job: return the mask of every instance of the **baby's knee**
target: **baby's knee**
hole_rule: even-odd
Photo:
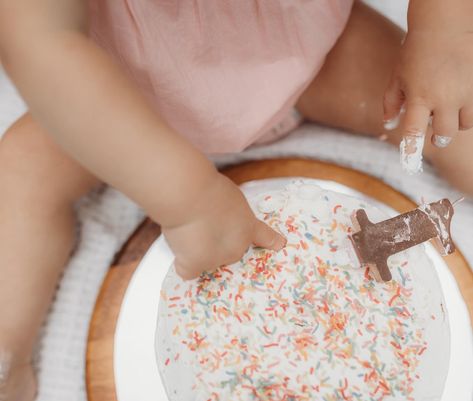
[[[46,201],[54,197],[57,201],[61,200],[63,194],[65,202],[65,194],[60,191],[60,183],[51,166],[44,160],[34,154],[34,150],[25,145],[14,136],[8,132],[0,144],[0,187],[2,187],[2,197],[19,202],[26,201],[32,204],[39,203],[43,206]]]
[[[40,203],[44,206],[49,204],[54,207],[71,204],[98,183],[94,178],[74,161],[66,156],[59,147],[32,122],[21,119],[5,133],[0,143],[0,187],[7,196],[25,200],[31,203]]]

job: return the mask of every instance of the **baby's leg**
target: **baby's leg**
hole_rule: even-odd
[[[35,393],[35,383],[31,365],[31,355],[37,335],[51,301],[62,269],[69,257],[74,241],[74,219],[72,205],[75,200],[98,184],[97,180],[62,152],[27,113],[11,127],[0,142],[0,333],[0,401],[32,401]]]
[[[361,2],[355,2],[352,14],[344,32],[330,53],[321,71],[299,100],[297,107],[304,117],[312,121],[347,129],[359,133],[380,136],[387,133],[387,140],[397,146],[401,139],[400,129],[393,131],[385,131],[383,127],[383,110],[382,103],[385,89],[389,80],[392,68],[398,56],[404,32],[384,17]],[[448,148],[440,150],[433,146],[427,140],[425,155],[452,184],[473,196],[473,180],[465,177],[473,177],[473,165],[469,156],[473,145],[473,135],[464,131]]]

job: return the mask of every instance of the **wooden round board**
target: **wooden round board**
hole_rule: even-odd
[[[118,255],[105,280],[98,298],[90,326],[87,352],[86,381],[89,401],[116,401],[113,367],[113,353],[115,329],[122,301],[130,279],[144,254],[160,233],[159,226],[147,219],[134,233]],[[416,204],[400,193],[378,179],[355,170],[323,162],[303,159],[276,159],[250,162],[225,169],[223,173],[238,184],[248,181],[268,178],[297,176],[336,181],[359,191],[384,203],[401,212],[405,212],[414,208]],[[473,323],[473,273],[461,253],[457,252],[445,259],[455,277],[469,309],[471,319]]]

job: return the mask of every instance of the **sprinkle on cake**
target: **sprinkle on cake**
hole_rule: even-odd
[[[160,320],[166,320],[167,345],[157,349],[160,370],[165,382],[170,374],[167,370],[173,365],[192,370],[195,377],[187,393],[194,396],[172,396],[187,392],[169,389],[174,385],[168,383],[167,389],[171,400],[234,401],[260,400],[309,401],[365,401],[414,400],[416,383],[420,380],[419,364],[429,346],[425,331],[426,323],[440,317],[428,310],[429,292],[419,294],[414,286],[412,263],[419,261],[407,252],[391,259],[390,266],[395,279],[387,283],[375,283],[368,270],[360,269],[349,249],[350,217],[356,207],[368,207],[362,203],[299,181],[283,191],[266,194],[253,202],[260,218],[287,236],[288,244],[283,250],[276,252],[259,249],[251,249],[239,263],[221,268],[194,281],[184,283],[172,272],[161,293]],[[181,361],[181,354],[186,354],[186,364]]]

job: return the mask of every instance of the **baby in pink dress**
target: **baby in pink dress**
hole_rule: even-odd
[[[217,171],[205,154],[239,151],[255,143],[273,140],[288,133],[304,119],[386,139],[400,148],[405,169],[414,174],[421,166],[422,155],[463,192],[473,195],[472,134],[451,140],[473,126],[473,38],[471,34],[472,0],[410,0],[407,34],[360,1],[343,0],[0,0],[0,60],[30,108],[8,131],[0,142],[0,401],[33,401],[37,389],[31,362],[35,340],[52,299],[57,281],[74,245],[74,201],[102,183],[113,185],[139,204],[159,224],[176,257],[175,268],[184,279],[194,278],[206,270],[237,261],[251,245],[278,251],[286,245],[283,236],[255,217],[238,187]]]
[[[281,1],[231,1],[211,0],[190,2],[186,0],[158,1],[90,0],[91,37],[119,61],[150,99],[155,109],[170,126],[207,154],[240,151],[267,135],[272,128],[282,123],[289,131],[297,122],[292,112],[298,99],[320,70],[327,55],[341,33],[348,19],[353,0]]]

